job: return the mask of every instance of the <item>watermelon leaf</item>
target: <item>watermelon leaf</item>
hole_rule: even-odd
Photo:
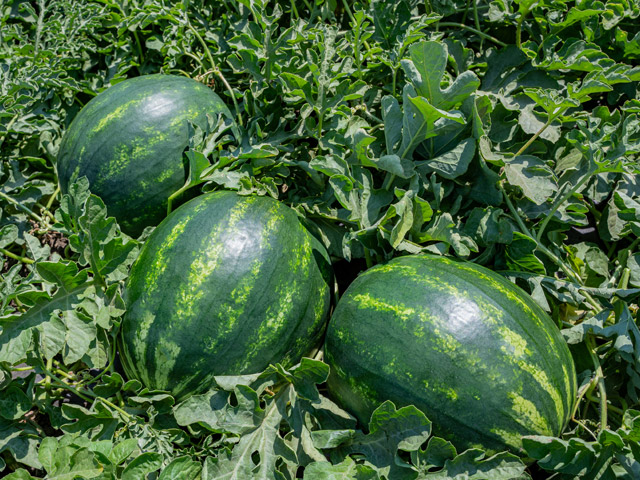
[[[433,107],[448,110],[460,104],[479,87],[480,82],[477,76],[471,71],[464,72],[446,89],[441,89],[446,67],[448,53],[445,44],[433,41],[424,41],[409,46],[409,59],[401,61],[403,69],[419,95],[424,96]]]
[[[368,463],[375,467],[380,474],[394,479],[409,478],[415,478],[415,474],[410,465],[400,458],[400,451],[413,452],[419,449],[429,436],[431,431],[431,423],[422,412],[412,406],[397,409],[392,402],[386,401],[377,408],[372,414],[368,434],[358,431],[353,432],[345,431],[337,437],[333,437],[332,432],[321,433],[317,431],[314,435],[319,447],[333,448],[338,447],[338,452],[343,458],[349,455],[362,455],[366,458]]]
[[[215,462],[207,462],[206,471],[208,475],[243,478],[268,478],[270,472],[275,471],[275,464],[279,458],[290,464],[300,463],[304,464],[324,458],[311,443],[311,434],[307,417],[311,415],[326,422],[330,417],[334,423],[342,418],[351,423],[347,415],[318,394],[316,385],[326,380],[329,367],[324,363],[305,358],[297,367],[287,370],[279,365],[271,366],[252,382],[252,386],[243,385],[244,379],[239,377],[236,384],[227,376],[224,390],[213,389],[202,395],[194,395],[175,407],[173,413],[178,424],[185,426],[198,423],[215,432],[240,435],[239,443]],[[292,442],[290,438],[281,436],[277,426],[286,421],[302,442]],[[267,395],[263,409],[257,392],[266,392],[268,388],[277,388],[275,395]],[[261,462],[256,465],[252,458],[257,454]]]
[[[91,286],[86,270],[77,271],[77,265],[70,263],[67,268],[57,268],[65,265],[54,263],[56,274],[63,273],[59,277],[51,275],[50,279],[55,279],[54,286],[58,287],[56,294],[50,295],[45,292],[39,295],[32,304],[30,299],[34,297],[33,291],[29,292],[29,298],[25,293],[24,298],[30,304],[31,308],[26,314],[0,317],[0,325],[2,332],[0,339],[0,361],[7,362],[11,364],[22,361],[26,358],[27,351],[31,348],[34,329],[53,321],[57,321],[51,317],[54,313],[74,307],[80,300],[80,295],[85,292]],[[49,275],[47,268],[50,264],[42,261],[40,269],[45,275]]]
[[[461,141],[461,142],[452,149],[438,156],[426,161],[415,162],[418,170],[427,174],[434,171],[444,178],[453,179],[458,177],[466,172],[475,154],[475,140],[470,138]]]
[[[163,468],[158,480],[195,480],[201,477],[199,475],[202,469],[200,463],[193,460],[187,456],[184,456],[176,458]]]
[[[247,403],[247,396],[238,391],[236,395],[238,406],[234,407],[229,404],[231,393],[223,390],[210,390],[204,394],[194,395],[173,408],[173,413],[178,425],[185,426],[200,423],[215,432],[225,432],[236,434],[240,434],[255,429],[254,412]],[[250,389],[247,394],[252,395],[253,393]]]
[[[29,425],[25,425],[19,421],[10,421],[0,417],[0,452],[8,451],[16,460],[28,466],[36,469],[41,468],[41,464],[38,458],[38,447],[37,432],[33,426]]]
[[[374,468],[370,466],[356,463],[351,457],[346,457],[343,461],[335,465],[325,461],[316,462],[312,463],[305,468],[304,478],[306,480],[378,480],[381,478]]]
[[[503,452],[487,458],[483,451],[475,449],[470,449],[452,459],[446,461],[442,470],[435,472],[429,472],[423,475],[417,476],[418,480],[424,479],[433,480],[530,480],[531,478],[526,472],[526,466],[521,459],[511,453]]]
[[[158,470],[162,465],[162,457],[160,454],[151,452],[145,452],[138,456],[133,461],[129,463],[122,473],[122,480],[137,480],[141,478],[145,478],[147,474]]]
[[[524,271],[536,273],[544,275],[546,272],[543,262],[534,254],[537,247],[536,242],[529,237],[519,232],[513,232],[513,241],[508,244],[505,254],[507,266],[511,269],[517,271]]]

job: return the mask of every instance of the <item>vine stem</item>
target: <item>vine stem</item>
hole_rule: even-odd
[[[561,113],[557,108],[555,112],[548,117],[547,122],[527,141],[518,151],[514,156],[515,158],[525,152],[531,144],[542,134]]]
[[[182,54],[188,57],[193,59],[199,66],[202,70],[202,71],[206,71],[206,68],[204,64],[200,58],[194,54],[190,52],[182,52]],[[190,76],[185,72],[184,75],[188,77]]]
[[[624,415],[625,412],[626,411],[613,405],[609,404],[608,409],[620,415]],[[602,402],[601,401],[599,397],[587,396],[587,400],[592,401],[600,404]]]
[[[236,10],[234,11],[232,11],[228,4],[229,3],[225,0],[222,1],[224,2],[222,2],[228,14],[233,14],[238,12],[237,5],[236,7],[235,2],[232,2],[232,4]]]
[[[34,370],[34,367],[30,366],[26,366],[28,367],[11,367],[11,371],[18,372],[20,372]]]
[[[208,46],[205,41],[196,29],[191,24],[187,18],[186,24],[203,48],[211,65],[211,72],[218,76],[230,94],[237,116],[239,125],[243,126],[242,118],[240,114],[240,110],[232,88],[218,67]],[[174,16],[174,20],[178,20]]]
[[[597,435],[588,428],[585,423],[577,419],[573,418],[572,420],[579,424],[582,428],[588,432],[594,440],[597,440]],[[551,479],[553,478],[557,475],[555,474],[548,478]]]
[[[373,266],[373,262],[371,256],[371,254],[368,248],[364,247],[364,252],[366,265],[368,269],[372,267]]]
[[[480,31],[480,24],[477,6],[477,0],[472,0],[473,2],[473,11],[475,28],[479,31]],[[480,49],[484,48],[483,47],[484,37],[481,37],[480,42]]]
[[[48,217],[51,221],[55,223],[55,217],[52,212],[51,212],[47,209],[45,205],[42,205],[39,201],[34,204],[39,207],[40,210],[43,217]]]
[[[60,193],[61,191],[60,185],[58,185],[56,189],[49,199],[48,200],[44,208],[49,212],[55,200]]]
[[[354,25],[355,26],[357,22],[356,21],[354,16],[351,11],[351,9],[347,1],[348,0],[342,0],[342,2],[345,8],[345,10],[349,18]],[[371,51],[371,47],[370,46],[366,40],[365,41],[364,39],[363,44],[369,53]]]
[[[461,9],[458,9],[461,11],[457,11],[456,9],[455,13],[463,13],[462,20],[461,18],[461,23],[466,23],[467,16],[468,14],[471,1],[472,0],[467,0],[466,3],[465,8]]]
[[[396,81],[397,74],[399,67],[399,66],[394,68],[393,67],[392,84],[391,95],[395,97]]]
[[[115,359],[115,355],[116,343],[114,340],[113,342],[110,354],[109,362],[101,373],[92,379],[93,380],[91,381],[96,383],[104,376],[106,372],[111,371]]]
[[[624,289],[628,288],[628,284],[630,277],[631,270],[628,268],[624,268],[623,271],[618,287],[620,289]]]
[[[51,387],[51,380],[54,376],[50,371],[52,367],[53,362],[53,358],[52,357],[48,359],[47,360],[45,370],[46,374],[45,383],[45,388],[48,392],[49,391]],[[60,381],[60,383],[64,384],[65,383]]]
[[[14,199],[2,192],[0,192],[0,198],[1,198],[10,203],[27,214],[36,220],[42,225],[46,223],[43,217],[37,214],[27,207],[18,202]]]
[[[638,237],[629,245],[628,249],[631,253],[640,243],[640,237]]]
[[[555,202],[551,210],[547,215],[541,225],[536,238],[538,242],[541,240],[544,231],[547,225],[555,213],[561,205],[571,197],[575,193],[591,178],[592,174],[587,174],[572,188],[568,192]]]
[[[46,0],[39,0],[38,4],[39,8],[39,13],[36,28],[36,36],[34,46],[34,56],[38,55],[40,47],[40,42],[43,28],[44,24],[44,17],[46,10]]]
[[[236,110],[236,115],[238,120],[238,124],[243,127],[243,123],[239,107],[232,88],[220,70],[216,68],[213,73],[217,75],[223,83],[230,94],[232,98],[232,101],[234,105],[234,109]]]
[[[585,340],[594,366],[595,375],[591,383],[597,385],[600,398],[600,431],[607,428],[607,395],[602,366],[595,350],[596,346],[593,337],[589,334]],[[580,278],[561,261],[561,260],[539,241],[536,241],[536,248],[542,253],[548,256],[568,277],[579,285],[583,284]],[[506,193],[500,181],[499,186],[508,207],[519,226],[522,232],[532,238],[534,238],[518,214],[513,204]],[[581,291],[587,301],[593,308],[596,313],[600,313],[603,309],[595,299],[586,291]],[[578,397],[577,405],[587,389],[583,394]]]
[[[586,342],[595,370],[595,376],[593,380],[597,385],[599,394],[600,404],[600,424],[599,431],[606,429],[608,421],[607,414],[607,396],[606,387],[604,383],[604,376],[601,364],[595,350],[596,346],[592,334],[587,334]]]
[[[362,108],[356,109],[356,114],[358,111],[362,112],[365,117],[370,120],[379,123],[377,124],[382,124],[384,123],[382,119],[378,117],[374,114],[368,111],[367,106],[363,103],[362,102],[361,107]]]
[[[455,27],[465,29],[470,31],[478,35],[482,38],[489,40],[498,45],[503,47],[507,47],[507,44],[499,40],[494,37],[483,32],[475,28],[461,23],[453,22],[439,22],[438,25],[444,27]]]
[[[60,368],[53,369],[53,373],[60,375],[64,377],[68,380],[74,383],[79,383],[76,377],[73,375],[65,371]]]
[[[517,222],[521,232],[530,236],[533,237],[521,218],[510,199],[505,190],[502,182],[498,182],[498,186],[509,209],[516,222]]]
[[[133,34],[136,43],[138,54],[138,56],[140,65],[141,67],[144,62],[144,56],[140,40],[136,30],[133,30],[132,34]]]
[[[582,287],[583,283],[576,273],[569,269],[559,257],[552,252],[540,242],[536,240],[536,249],[538,250],[552,260],[563,272],[570,280]],[[498,186],[513,217],[516,221],[519,227],[521,232],[535,240],[534,236],[526,226],[514,206],[506,192],[502,183],[499,182]],[[590,294],[589,292],[583,291],[581,293],[584,295],[588,303],[598,312],[602,311],[602,307],[598,303]]]
[[[300,18],[299,15],[297,8],[295,4],[295,0],[291,0],[290,2],[293,15],[295,16],[296,20]]]
[[[319,140],[322,137],[323,119],[324,114],[324,110],[320,111],[319,110],[317,111],[319,119],[318,118],[317,134]]]
[[[454,11],[453,9],[453,13],[466,13],[469,9],[468,5],[467,7],[463,8],[456,8]],[[479,11],[480,10],[488,10],[490,7],[490,5],[479,5],[475,8]],[[470,2],[467,2],[467,6],[468,4]]]
[[[19,114],[15,114],[11,119],[7,125],[6,128],[6,132],[0,139],[0,148],[9,134],[9,132],[14,124],[18,119],[19,118]]]
[[[94,394],[94,393],[84,389],[77,389],[57,378],[46,366],[42,365],[40,366],[49,378],[62,387],[70,391],[87,402],[92,403],[96,400],[117,411],[129,421],[132,419],[132,416],[127,412],[121,408],[104,398]]]
[[[518,20],[516,24],[516,45],[518,49],[521,49],[521,43],[522,25],[524,21],[525,15],[524,13]]]
[[[172,73],[176,72],[187,78],[191,78],[190,74],[187,72],[181,69],[179,69],[175,68],[177,69],[172,69],[168,70],[168,73]]]
[[[109,401],[108,400],[98,396],[95,396],[96,399],[111,408],[112,408],[117,411],[124,417],[129,421],[133,420],[132,419],[132,416],[127,412],[120,407]],[[119,396],[120,392],[118,392]]]
[[[8,257],[23,263],[30,265],[35,263],[35,261],[26,257],[23,257],[12,253],[4,248],[0,248],[0,253]]]
[[[397,80],[397,74],[400,68],[401,68],[401,64],[400,62],[404,54],[406,47],[406,45],[402,45],[402,46],[397,56],[398,62],[393,68],[392,66],[392,82],[391,95],[395,97],[395,92]]]
[[[308,0],[303,0],[303,2],[311,14],[315,10],[313,7],[313,10]]]
[[[315,353],[312,358],[314,360],[322,361],[324,356],[324,352],[322,348],[319,348]]]
[[[392,173],[388,172],[384,180],[382,187],[383,188],[381,189],[388,190],[391,185],[395,179],[396,175]]]

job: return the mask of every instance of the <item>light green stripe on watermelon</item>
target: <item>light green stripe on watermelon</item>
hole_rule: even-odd
[[[518,367],[529,374],[534,378],[541,388],[545,390],[553,400],[555,407],[558,419],[563,419],[566,414],[565,406],[557,388],[553,386],[547,374],[541,365],[537,365],[527,362],[525,359],[531,356],[532,352],[528,347],[527,341],[521,336],[512,330],[502,326],[497,329],[507,343],[501,347],[501,350],[510,357],[514,356],[514,360]],[[563,365],[563,370],[566,375],[566,366]]]
[[[434,380],[423,380],[423,386],[426,391],[437,392],[444,396],[449,401],[456,401],[458,398],[458,392],[453,388],[445,383]]]
[[[177,341],[173,341],[170,337],[160,337],[154,351],[155,361],[156,365],[163,365],[163,368],[169,369],[173,369],[178,358],[182,350],[182,346]],[[162,369],[155,369],[155,374],[153,378],[146,377],[147,384],[155,384],[157,389],[166,390],[173,388],[184,388],[186,382],[182,381],[175,385],[171,385]]]
[[[531,351],[528,347],[527,341],[520,335],[503,325],[499,325],[497,330],[504,340],[506,344],[501,347],[502,351],[508,354],[512,354],[520,358],[526,354],[531,354]]]
[[[139,379],[145,385],[151,385],[155,379],[151,379],[150,372],[144,369],[139,369],[139,363],[146,354],[148,345],[147,341],[149,332],[155,320],[155,316],[151,311],[147,311],[138,316],[138,326],[137,330],[133,336],[128,339],[133,346],[132,350],[140,352],[132,357],[132,361],[128,366],[131,372],[135,372],[134,377]],[[122,355],[125,360],[128,354],[123,350]]]
[[[554,432],[546,419],[541,414],[538,410],[535,404],[531,401],[514,392],[510,392],[508,396],[512,401],[513,403],[512,407],[515,414],[513,418],[524,427],[533,431],[540,432],[541,435],[553,436]]]
[[[523,358],[530,358],[532,353],[527,341],[522,335],[502,324],[504,312],[494,305],[487,302],[482,302],[482,309],[489,314],[482,318],[489,325],[493,326],[503,344],[500,348],[502,352],[506,354],[506,358],[511,360],[514,368],[526,372],[533,377],[540,387],[546,391],[553,400],[558,418],[562,419],[566,413],[565,406],[557,389],[551,383],[542,365],[529,363]],[[553,342],[554,338],[547,334],[547,339]]]
[[[103,188],[107,180],[130,173],[137,158],[149,158],[156,154],[158,148],[170,140],[169,135],[165,132],[155,132],[144,137],[137,138],[133,140],[128,144],[119,145],[114,151],[111,161],[103,165],[98,172],[98,181],[94,182],[93,186],[98,189]],[[157,173],[156,177],[148,180],[148,175],[144,175],[140,182],[141,191],[132,192],[136,197],[147,194],[146,190],[153,186],[172,178],[178,171],[181,175],[184,170],[181,161],[166,167]],[[180,120],[185,121],[182,117]]]
[[[158,291],[158,281],[162,276],[168,265],[172,250],[176,241],[183,232],[189,221],[189,217],[185,217],[175,224],[167,237],[160,247],[154,260],[151,264],[148,272],[140,272],[137,270],[132,270],[129,282],[143,282],[148,292],[151,293]],[[147,310],[142,315],[139,322],[138,332],[132,340],[133,348],[139,352],[138,356],[134,360],[134,365],[142,359],[146,355],[148,344],[147,340],[149,331],[155,320],[155,315]],[[137,375],[143,377],[141,379],[145,385],[153,383],[151,379],[146,371],[140,371]],[[180,351],[175,347],[171,347],[174,354]],[[170,346],[164,345],[162,351],[164,352]],[[162,364],[167,361],[169,357],[160,360]],[[144,278],[139,279],[140,275]]]
[[[519,295],[514,292],[512,288],[508,288],[505,284],[506,280],[486,273],[481,270],[462,263],[454,262],[447,259],[449,263],[462,271],[465,271],[483,280],[493,289],[513,303],[518,305],[531,320],[539,326],[545,326],[545,322],[542,321],[539,312],[534,311],[529,302],[525,301],[522,295]]]
[[[209,293],[207,283],[216,272],[225,254],[233,253],[234,249],[242,247],[241,237],[231,244],[220,241],[222,235],[240,234],[238,226],[242,224],[245,215],[255,201],[256,197],[246,197],[243,202],[238,203],[232,207],[224,221],[214,225],[210,235],[204,237],[199,247],[194,249],[192,260],[186,281],[177,291],[175,297],[171,302],[174,307],[172,315],[187,324],[201,315],[206,315],[210,312],[203,312],[201,306],[202,299]],[[172,370],[178,360],[181,347],[177,342],[172,342],[166,337],[161,336],[155,352],[155,364],[163,367],[156,369],[153,381],[159,388],[180,390],[188,385],[188,380],[180,381],[176,384],[167,377],[166,372]],[[241,299],[234,298],[236,309],[228,308],[230,304],[221,304],[221,316],[226,322],[219,327],[218,338],[213,338],[205,347],[206,351],[215,352],[221,339],[232,331],[242,309]],[[250,290],[256,285],[245,275],[241,280],[241,288]],[[193,216],[207,209],[206,203],[201,203],[193,209]],[[193,366],[200,367],[207,362],[203,357],[195,362]],[[254,261],[252,271],[259,272],[260,262]],[[170,347],[172,355],[168,359],[164,350]],[[183,327],[175,326],[177,330],[185,331]]]
[[[490,428],[489,432],[493,435],[501,440],[504,445],[519,445],[522,441],[522,436],[516,432],[507,430],[502,428]],[[470,448],[484,448],[482,444],[477,444],[474,446],[470,446]]]
[[[115,109],[103,116],[89,133],[99,131],[105,128],[114,122],[116,123],[127,116],[131,114],[131,110],[138,107],[144,100],[144,98],[136,98],[116,107]]]
[[[553,386],[547,374],[540,365],[535,365],[524,360],[521,360],[516,363],[522,370],[530,374],[544,391],[550,396],[554,404],[558,420],[563,423],[567,414],[567,410],[564,404],[561,396],[557,388]]]
[[[358,304],[357,308],[378,311],[390,312],[398,318],[404,320],[405,320],[416,314],[416,310],[412,308],[409,308],[401,304],[397,305],[393,305],[384,300],[372,297],[369,293],[355,295],[352,300]]]

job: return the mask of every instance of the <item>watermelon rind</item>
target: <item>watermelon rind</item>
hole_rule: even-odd
[[[305,229],[292,209],[270,197],[242,196],[228,190],[203,194],[187,202],[170,214],[150,235],[133,267],[125,288],[124,299],[128,309],[122,321],[119,344],[125,373],[151,389],[167,390],[180,399],[212,386],[215,376],[259,373],[271,364],[293,365],[321,342],[331,304],[332,278],[330,260],[324,247]]]
[[[510,449],[520,453],[523,435],[559,436],[570,418],[576,393],[575,367],[567,345],[553,321],[527,294],[498,274],[475,264],[432,255],[417,255],[398,258],[364,272],[349,287],[340,300],[328,326],[325,344],[325,359],[332,369],[327,384],[331,396],[366,426],[375,407],[388,399],[400,406],[414,405],[423,411],[433,423],[435,433],[449,440],[460,449],[475,447],[491,451]]]
[[[108,88],[89,101],[72,121],[61,142],[57,160],[57,173],[62,193],[66,193],[75,181],[85,175],[89,181],[91,191],[104,201],[110,216],[114,216],[125,233],[137,237],[146,226],[155,226],[166,216],[168,198],[185,184],[188,174],[188,165],[182,156],[189,143],[189,121],[204,130],[207,126],[207,114],[214,119],[218,114],[231,118],[231,113],[218,95],[205,85],[183,76],[154,74],[124,80]]]

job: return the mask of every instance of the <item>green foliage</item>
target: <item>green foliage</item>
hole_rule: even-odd
[[[7,0],[0,7],[0,472],[9,479],[82,478],[352,478],[638,478],[637,413],[640,394],[640,333],[637,326],[640,291],[640,87],[640,5],[637,0],[594,1],[416,0],[248,0],[219,2]],[[137,240],[123,234],[82,180],[61,198],[54,164],[62,135],[81,107],[99,92],[125,78],[158,72],[187,75],[211,86],[231,108],[239,126],[232,136],[212,119],[206,132],[194,127],[185,157],[185,186],[197,192],[223,188],[272,196],[295,208],[329,249],[339,276],[398,255],[425,251],[461,257],[497,270],[525,289],[554,318],[572,349],[582,385],[574,420],[562,438],[525,440],[532,467],[505,452],[489,458],[480,450],[457,452],[440,438],[430,437],[429,413],[382,404],[367,432],[325,396],[326,364],[309,360],[288,371],[275,365],[259,376],[219,379],[219,388],[177,404],[167,393],[150,391],[121,375],[114,342],[123,312],[122,287],[147,231]]]

